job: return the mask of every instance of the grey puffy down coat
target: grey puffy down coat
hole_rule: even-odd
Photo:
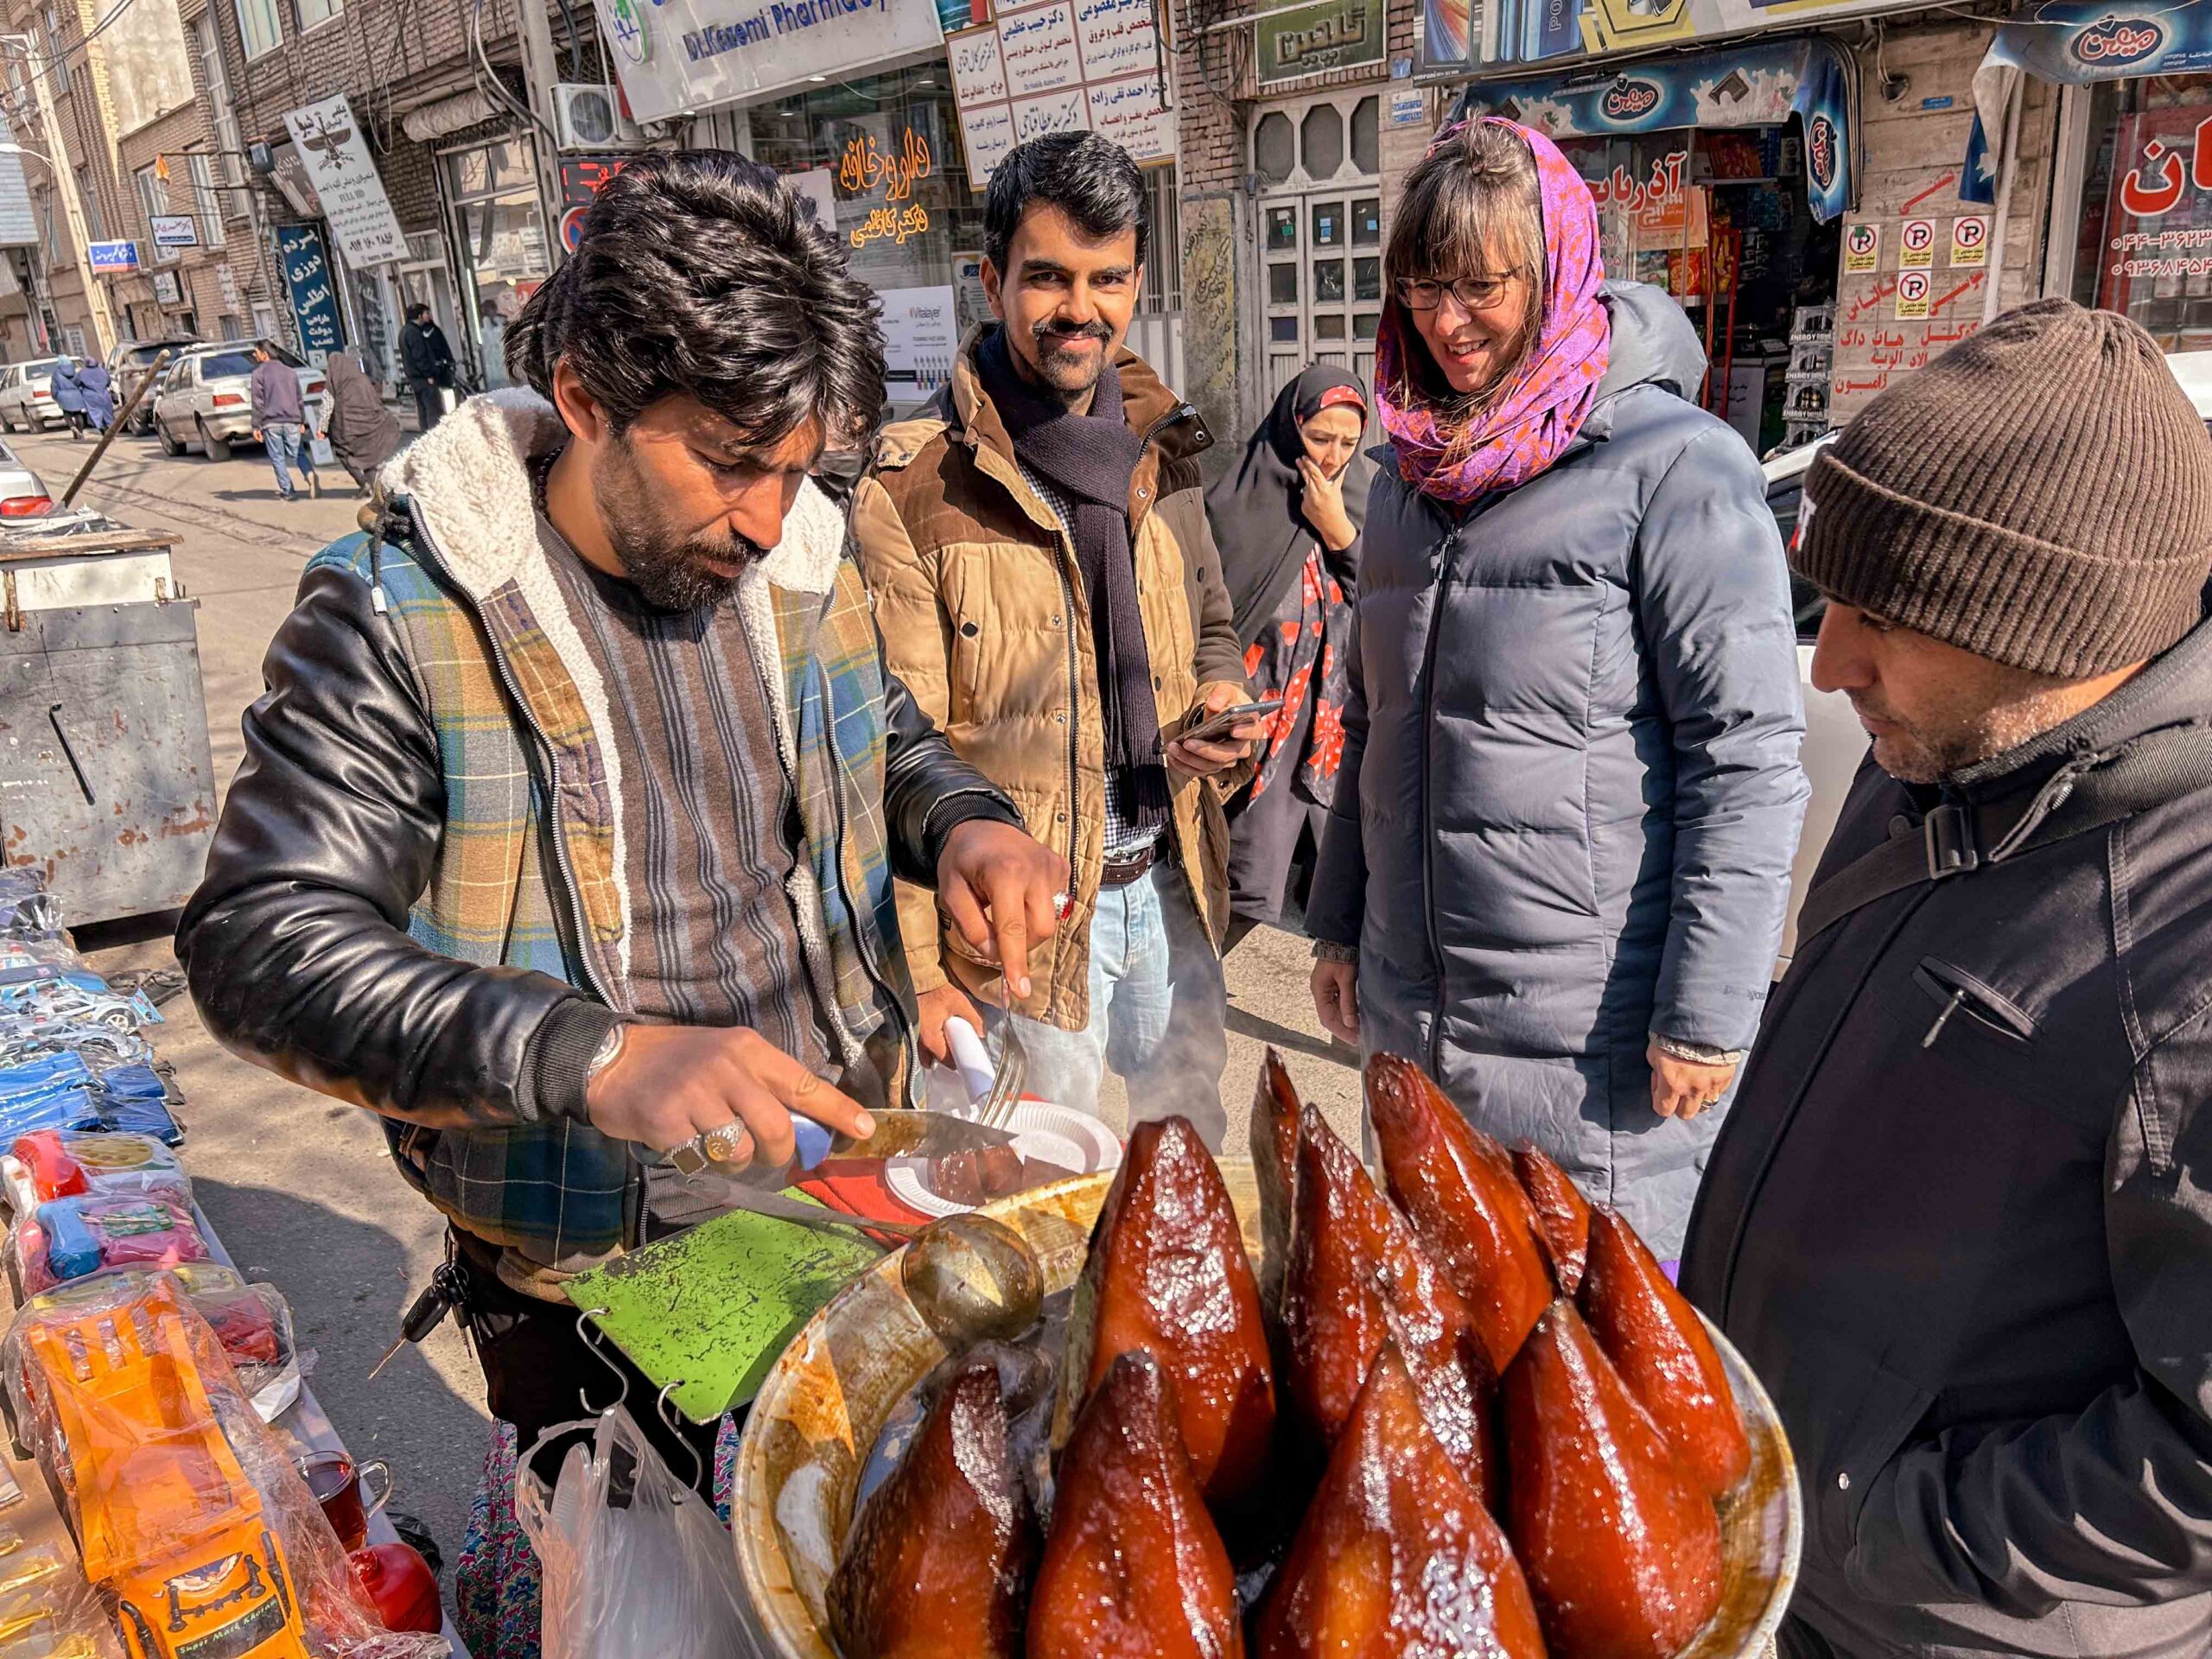
[[[1315,938],[1358,945],[1363,1048],[1419,1058],[1476,1123],[1510,1145],[1541,1145],[1597,1199],[1618,1205],[1662,1257],[1675,1256],[1719,1114],[1662,1120],[1649,1104],[1649,1033],[1733,1051],[1753,1038],[1775,961],[1807,787],[1797,760],[1803,715],[1784,559],[1757,461],[1738,435],[1681,395],[1698,386],[1705,359],[1686,317],[1660,290],[1612,284],[1612,351],[1596,406],[1573,445],[1542,475],[1458,513],[1406,486],[1386,450],[1370,499],[1342,766],[1307,920]]]

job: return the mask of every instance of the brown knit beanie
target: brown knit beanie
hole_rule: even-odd
[[[1873,400],[1815,461],[1807,476],[1808,521],[1792,563],[1832,598],[1967,651],[2031,672],[2084,678],[2151,658],[2175,644],[2199,621],[2212,558],[2212,439],[2145,331],[2125,317],[2052,297],[2008,312]]]

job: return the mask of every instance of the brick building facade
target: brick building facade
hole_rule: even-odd
[[[1446,94],[1411,81],[1417,9],[1414,0],[1382,0],[1383,49],[1369,61],[1303,75],[1262,75],[1259,32],[1272,5],[1249,4],[1216,16],[1200,8],[1175,42],[1185,319],[1185,391],[1224,433],[1242,435],[1259,422],[1279,386],[1311,360],[1333,361],[1367,375],[1380,307],[1379,251],[1398,182],[1423,149]],[[1214,457],[1220,466],[1238,446],[1224,444]]]

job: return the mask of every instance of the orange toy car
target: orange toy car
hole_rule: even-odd
[[[140,1296],[73,1316],[54,1308],[29,1329],[23,1353],[55,1415],[55,1474],[73,1510],[86,1576],[112,1607],[130,1659],[310,1659],[299,1604],[263,1503],[224,1433],[194,1354],[181,1291],[166,1279],[156,1279]]]

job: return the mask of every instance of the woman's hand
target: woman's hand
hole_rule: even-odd
[[[1660,1116],[1691,1119],[1719,1103],[1734,1077],[1736,1067],[1728,1064],[1709,1065],[1677,1058],[1664,1052],[1656,1042],[1648,1046],[1647,1057],[1651,1069],[1651,1094],[1654,1110]]]
[[[1339,552],[1351,546],[1358,536],[1344,504],[1341,479],[1330,477],[1309,456],[1300,455],[1296,463],[1304,484],[1303,516],[1328,551]]]

